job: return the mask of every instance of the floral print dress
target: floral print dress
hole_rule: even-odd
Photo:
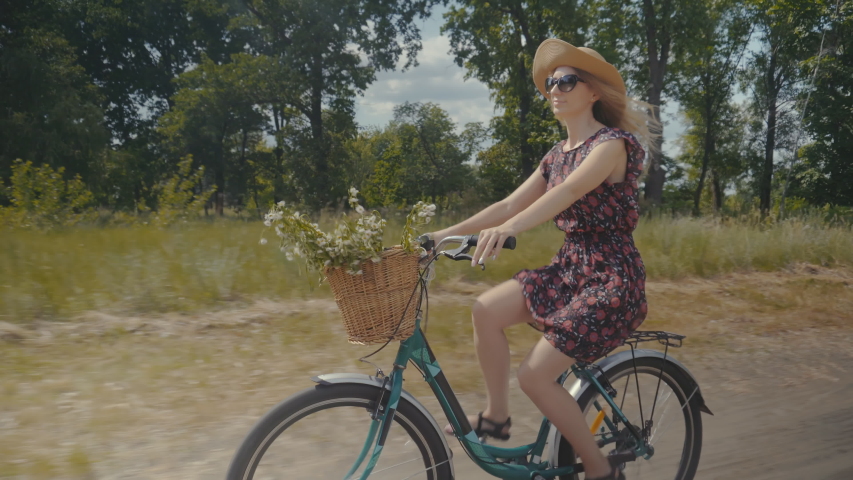
[[[606,355],[619,346],[645,319],[647,311],[644,265],[632,237],[638,218],[638,178],[641,173],[645,150],[631,133],[616,128],[604,127],[577,147],[567,152],[563,151],[564,141],[557,144],[541,161],[540,170],[547,182],[547,191],[562,183],[578,166],[596,146],[606,141],[620,139],[625,142],[627,153],[626,177],[624,182],[613,184],[606,181],[584,196],[554,218],[556,226],[566,234],[564,243],[549,265],[531,270],[525,269],[513,276],[521,285],[529,309],[536,322],[530,324],[543,332],[546,339],[556,348],[578,361],[591,362]]]

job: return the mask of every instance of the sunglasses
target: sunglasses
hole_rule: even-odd
[[[555,84],[561,92],[567,93],[574,89],[578,82],[585,82],[577,74],[568,74],[559,78],[547,77],[545,80],[545,92],[550,94]]]

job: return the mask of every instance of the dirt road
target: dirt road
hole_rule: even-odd
[[[298,303],[262,302],[242,310],[138,318],[96,314],[73,323],[41,325],[30,329],[0,325],[0,424],[0,478],[53,479],[222,479],[231,457],[247,431],[267,409],[290,394],[311,386],[311,375],[335,371],[371,373],[353,359],[366,352],[349,348],[341,340],[334,304],[320,299]],[[704,446],[697,479],[853,479],[853,296],[850,274],[818,273],[807,277],[796,271],[790,274],[763,274],[664,284],[649,284],[650,301],[656,306],[656,315],[643,329],[664,329],[689,334],[684,348],[672,352],[696,375],[713,416],[704,415]],[[477,287],[461,296],[446,295],[433,306],[437,320],[429,335],[467,412],[482,409],[483,391],[470,342],[469,307]],[[531,439],[541,417],[514,384],[512,389],[513,441]],[[475,469],[456,445],[455,451],[457,478],[467,480],[492,478]],[[514,366],[537,334],[529,328],[511,336]],[[446,421],[426,388],[406,382],[443,425]]]

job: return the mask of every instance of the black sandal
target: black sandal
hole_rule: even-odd
[[[607,475],[602,477],[594,478],[588,478],[585,480],[625,480],[624,473],[618,467],[613,467],[612,471]]]
[[[473,429],[478,438],[481,438],[485,436],[489,436],[501,440],[508,440],[510,436],[509,432],[503,433],[504,428],[511,427],[511,418],[508,417],[506,421],[502,423],[498,423],[487,418],[483,417],[483,413],[482,411],[478,413],[478,419],[477,426]],[[483,422],[488,422],[492,427],[487,430],[483,428]]]

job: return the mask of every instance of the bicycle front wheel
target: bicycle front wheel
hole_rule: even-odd
[[[379,396],[379,387],[359,384],[339,384],[335,385],[320,385],[297,394],[274,407],[251,431],[237,452],[228,471],[227,480],[328,479],[343,480],[362,452],[372,421],[370,415]],[[371,474],[369,479],[392,480],[412,479],[425,480],[442,480],[452,478],[450,460],[439,434],[426,416],[411,403],[401,398],[378,463]],[[371,450],[359,469],[348,478],[359,479],[370,459]]]
[[[625,476],[632,480],[693,480],[698,466],[702,443],[702,427],[700,413],[700,403],[695,386],[682,371],[669,362],[664,363],[658,358],[637,358],[635,363],[629,360],[614,366],[605,373],[610,383],[618,392],[615,401],[626,417],[639,430],[643,430],[654,450],[653,456],[647,460],[641,457],[624,465]],[[597,389],[590,387],[578,398],[578,403],[586,418],[588,425],[593,425],[600,414],[594,403],[599,404],[608,418],[613,419],[613,411]],[[602,453],[607,455],[617,451],[621,453],[632,448],[633,442],[625,425],[619,421],[616,434],[620,439],[603,447]],[[581,462],[565,438],[560,437],[557,455],[559,465],[570,465]],[[599,422],[600,426],[594,434],[598,440],[613,433],[606,423]],[[561,480],[579,480],[579,475],[562,477]]]

